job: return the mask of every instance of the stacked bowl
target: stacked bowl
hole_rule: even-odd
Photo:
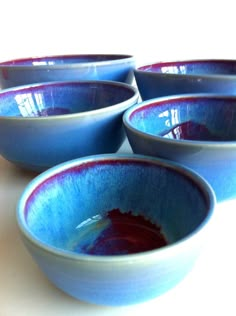
[[[128,55],[93,55],[54,56],[7,61],[0,64],[0,154],[18,167],[33,170],[39,173],[25,188],[17,207],[17,222],[23,242],[40,268],[54,285],[79,300],[102,305],[123,305],[140,303],[154,298],[177,286],[187,275],[194,265],[212,228],[216,202],[236,197],[236,150],[236,99],[234,95],[236,91],[236,61],[211,60],[158,63],[136,68],[134,56]],[[118,152],[127,135],[133,153],[122,154]]]

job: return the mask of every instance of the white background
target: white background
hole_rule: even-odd
[[[229,58],[236,59],[235,26],[235,10],[233,1],[157,1],[143,0],[137,1],[121,0],[117,1],[105,0],[22,1],[0,0],[0,61],[14,58],[57,54],[96,53],[126,53],[135,55],[138,66],[147,62],[197,58]],[[190,274],[178,287],[154,301],[135,306],[118,308],[99,307],[79,302],[67,296],[50,285],[34,263],[22,245],[15,223],[15,207],[17,200],[25,185],[32,178],[32,174],[24,173],[0,158],[0,316],[30,315],[93,315],[187,315],[236,315],[235,296],[235,239],[236,208],[233,202],[217,206],[215,228],[203,254]]]
[[[143,61],[209,57],[234,58],[236,53],[235,34],[235,9],[233,1],[204,0],[194,1],[182,0],[174,1],[142,0],[138,1],[124,0],[115,1],[105,0],[72,0],[48,1],[0,0],[0,30],[1,34],[0,59],[7,59],[19,57],[67,53],[90,53],[95,52],[129,53],[135,55],[138,63]]]

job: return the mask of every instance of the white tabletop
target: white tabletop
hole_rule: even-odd
[[[16,224],[15,215],[15,209],[19,197],[26,185],[36,174],[19,169],[0,157],[0,316],[10,316],[14,315],[23,316],[32,315],[36,316],[41,315],[59,316],[64,315],[70,316],[75,315],[130,315],[179,315],[183,316],[202,315],[236,315],[235,290],[236,275],[235,271],[236,263],[235,254],[236,250],[235,243],[236,203],[232,201],[218,205],[215,214],[214,229],[210,237],[206,242],[206,247],[190,274],[175,288],[164,295],[152,301],[137,305],[125,307],[104,307],[87,304],[76,300],[61,292],[48,282],[22,244]],[[126,142],[120,152],[128,151]]]

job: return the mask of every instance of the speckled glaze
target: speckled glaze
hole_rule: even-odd
[[[142,66],[134,70],[135,79],[141,96],[143,101],[153,98],[175,95],[198,93],[209,93],[236,94],[236,60],[225,60],[210,59],[206,60],[191,60],[167,62],[161,62]]]
[[[177,285],[191,269],[201,250],[211,229],[212,217],[214,213],[215,201],[214,193],[204,179],[177,164],[160,159],[136,155],[121,155],[120,154],[91,156],[64,163],[42,173],[28,184],[19,201],[17,209],[17,222],[25,245],[41,269],[52,283],[66,293],[80,300],[96,304],[116,306],[139,303],[157,297]],[[75,239],[76,231],[80,224],[90,218],[96,217],[117,208],[124,212],[131,212],[135,215],[141,215],[153,223],[159,222],[168,239],[170,244],[161,248],[135,254],[113,255],[90,255],[78,253],[71,250],[70,243]]]
[[[187,95],[158,98],[143,102],[127,110],[123,119],[127,135],[132,148],[135,153],[160,157],[175,161],[193,169],[204,177],[214,189],[218,201],[236,198],[236,97],[203,94],[199,95]],[[174,139],[162,136],[177,125],[189,121],[191,121],[206,127],[209,131],[214,136],[212,140],[199,140]],[[194,132],[201,135],[201,130]]]
[[[130,55],[108,54],[88,54],[86,55],[61,55],[53,56],[35,57],[6,61],[0,63],[0,89],[4,89],[16,86],[42,82],[57,81],[91,80],[108,80],[131,83],[133,79],[133,70],[135,66],[135,62],[134,57]]]
[[[124,141],[125,135],[122,123],[122,115],[126,109],[137,102],[138,94],[136,89],[127,84],[109,81],[78,81],[76,82],[57,82],[24,86],[3,90],[0,94],[0,154],[6,159],[19,166],[37,171],[41,171],[61,162],[87,155],[116,152]]]

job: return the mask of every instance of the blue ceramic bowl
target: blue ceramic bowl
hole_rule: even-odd
[[[17,222],[25,245],[41,269],[53,284],[66,293],[80,300],[101,305],[123,305],[139,303],[157,297],[177,285],[190,271],[202,248],[211,229],[215,203],[214,193],[208,184],[196,174],[172,162],[138,155],[121,155],[115,154],[86,157],[61,164],[39,175],[26,187],[19,201],[17,211]],[[157,245],[164,238],[166,243]]]
[[[138,88],[143,101],[154,98],[159,97],[183,94],[202,93],[207,93],[236,94],[236,60],[218,60],[192,60],[184,61],[162,62],[142,66],[134,70],[135,77]]]
[[[208,181],[215,191],[218,201],[229,199],[236,198],[236,97],[204,94],[197,95],[184,95],[160,98],[149,100],[132,107],[124,115],[124,122],[126,131],[129,141],[134,153],[143,154],[160,157],[175,161],[184,165],[192,169],[200,174]]]
[[[116,152],[124,141],[125,134],[122,122],[122,115],[126,109],[137,102],[138,96],[137,90],[128,84],[109,81],[77,81],[75,82],[57,82],[22,86],[4,90],[0,92],[0,154],[6,159],[19,166],[37,171],[41,171],[64,161],[87,155]]]
[[[135,66],[134,57],[130,55],[108,54],[89,54],[87,55],[63,55],[28,58],[6,61],[0,63],[0,88],[4,89],[16,86],[42,82],[57,81],[91,80],[110,80],[131,83],[133,78],[133,70]]]

